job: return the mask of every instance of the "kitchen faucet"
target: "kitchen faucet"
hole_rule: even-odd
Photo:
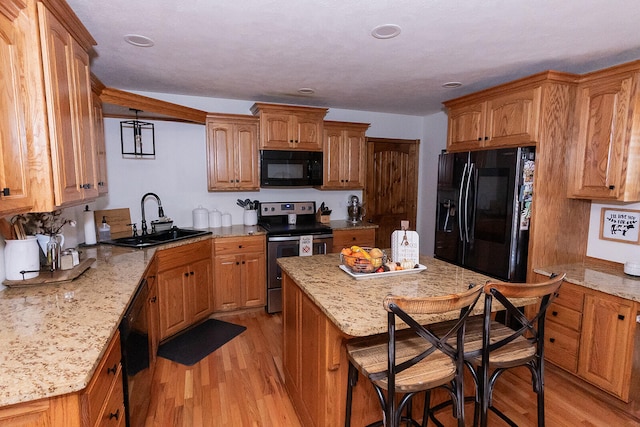
[[[145,216],[145,211],[144,204],[145,200],[148,196],[152,196],[156,199],[158,206],[158,214],[159,218],[163,218],[165,216],[164,213],[159,196],[154,193],[149,192],[144,195],[141,200],[142,223],[141,221],[142,234],[143,236],[148,234],[146,221]]]

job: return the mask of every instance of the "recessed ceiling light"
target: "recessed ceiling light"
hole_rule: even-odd
[[[462,84],[463,83],[459,82],[451,81],[453,82],[448,82],[443,84],[442,87],[445,88],[457,88],[462,86]]]
[[[124,36],[124,40],[128,43],[135,46],[140,47],[152,47],[155,42],[148,37],[142,35],[132,34],[128,34]]]
[[[381,39],[388,39],[393,38],[397,36],[402,32],[400,26],[393,24],[384,24],[376,27],[371,31],[371,35],[376,38]]]
[[[300,88],[298,91],[299,94],[306,95],[313,95],[315,92],[315,90],[311,88]]]

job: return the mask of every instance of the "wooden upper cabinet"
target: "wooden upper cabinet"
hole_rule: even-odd
[[[323,189],[360,189],[364,188],[366,177],[366,148],[365,133],[370,124],[324,121],[324,133],[323,166],[324,172]]]
[[[306,107],[272,104],[255,103],[251,108],[251,113],[260,117],[260,149],[269,150],[289,150],[322,151],[323,139],[323,121],[327,111],[325,108]]]
[[[259,190],[258,137],[258,119],[252,116],[213,114],[207,116],[207,163],[208,191],[216,191]]]
[[[481,101],[475,98],[464,101],[456,100],[445,103],[449,110],[449,117],[447,151],[461,151],[512,146],[535,145],[538,139],[538,130],[542,88],[534,87],[502,91],[498,94],[492,95],[487,92]]]
[[[55,200],[57,206],[70,205],[97,197],[98,193],[94,162],[95,155],[93,141],[93,102],[91,96],[91,85],[88,53],[72,36],[63,24],[42,3],[38,3],[41,34],[42,53],[47,101],[47,108],[52,159]]]
[[[573,137],[575,144],[571,165],[571,170],[568,197],[629,202],[640,201],[640,139],[638,135],[640,128],[640,62],[634,62],[631,66],[626,65],[587,76],[578,84]]]
[[[5,14],[0,11],[0,211],[2,215],[29,210],[32,205],[29,186],[29,173],[27,151],[27,130],[25,124],[25,98],[20,89],[25,86],[24,63],[25,41],[17,19],[21,19],[19,9],[15,9],[15,14]]]
[[[94,135],[93,135],[95,155],[95,171],[97,188],[99,194],[103,194],[108,193],[108,180],[107,173],[106,150],[106,146],[104,132],[104,121],[102,103],[98,95],[94,92],[92,95],[93,111],[93,127]]]

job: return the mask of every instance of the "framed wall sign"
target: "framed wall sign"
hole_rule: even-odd
[[[640,210],[633,210],[613,208],[601,208],[601,215],[600,239],[616,241],[633,244],[640,244]]]

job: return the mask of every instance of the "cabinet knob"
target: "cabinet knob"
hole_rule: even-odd
[[[148,300],[152,303],[155,303],[157,301],[157,297],[155,296],[152,297]]]
[[[189,275],[189,272],[185,272],[184,275],[186,277],[190,276]]]
[[[190,270],[189,275],[193,276],[195,274],[193,273],[195,272],[191,271]]]
[[[555,338],[551,338],[548,340],[552,343],[556,342],[555,341]]]
[[[484,138],[485,142],[487,140],[489,140],[489,138],[490,137],[486,136]]]
[[[5,196],[10,196],[10,189],[8,188],[3,188],[2,190],[2,194]]]
[[[552,315],[555,316],[559,315],[558,314],[558,312],[556,311],[552,311]]]
[[[240,262],[238,261],[236,261],[236,265],[240,265]]]
[[[625,316],[620,314],[618,316],[619,321],[620,320],[624,320],[625,318]]]
[[[107,368],[107,374],[116,374],[118,364],[116,362],[113,367]]]
[[[482,137],[478,137],[477,139],[478,141],[482,141]]]
[[[609,188],[609,190],[614,190],[615,189],[615,185],[610,185]]]

